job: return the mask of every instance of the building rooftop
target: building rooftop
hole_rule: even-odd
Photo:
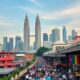
[[[66,45],[66,43],[62,41],[57,41],[52,44],[53,45]]]
[[[5,75],[10,73],[14,71],[16,69],[14,68],[0,68],[0,75],[6,74]]]
[[[36,50],[32,50],[30,51],[22,51],[14,52],[17,54],[32,54],[36,53]]]
[[[14,52],[11,52],[1,51],[0,54],[6,54],[11,53],[9,54],[14,54]]]

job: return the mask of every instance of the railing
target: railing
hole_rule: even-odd
[[[6,58],[0,58],[0,61],[4,61],[13,60],[16,58],[12,57],[6,57],[8,58],[4,57]]]
[[[15,77],[11,77],[11,79],[9,80],[20,80],[20,79],[27,71],[27,69],[30,69],[36,64],[37,60],[37,58],[34,63],[27,68],[23,70],[18,74],[15,74]]]

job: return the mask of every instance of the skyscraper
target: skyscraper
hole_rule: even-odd
[[[36,50],[41,47],[41,31],[40,20],[38,14],[37,15],[35,25],[35,44]]]
[[[13,38],[9,38],[9,50],[13,50]]]
[[[69,35],[68,38],[69,41],[73,40],[72,39],[72,35]]]
[[[49,41],[53,42],[52,41],[52,34],[50,34],[49,39]]]
[[[0,52],[2,50],[2,46],[4,45],[0,44]]]
[[[51,34],[50,35],[50,41],[55,42],[59,40],[60,40],[60,30],[56,28],[54,29],[53,29]]]
[[[11,51],[10,48],[10,42],[7,42],[7,51]]]
[[[29,23],[28,17],[26,13],[26,15],[24,23],[24,51],[28,51],[30,47],[30,37],[29,39],[30,34]]]
[[[57,41],[61,40],[60,39],[60,30],[56,28],[54,29],[56,40]]]
[[[48,34],[47,33],[43,33],[43,41],[48,41]]]
[[[77,32],[74,30],[72,30],[72,39],[73,39],[77,36]]]
[[[23,43],[24,42],[20,41],[18,43],[18,49],[22,51],[23,49]]]
[[[16,35],[15,42],[15,49],[19,49],[19,44],[21,41],[21,37],[17,36]]]
[[[63,26],[63,41],[66,42],[67,40],[67,32],[65,26]]]
[[[33,50],[35,50],[36,49],[35,42],[34,40],[33,45]]]
[[[3,50],[7,51],[7,43],[8,41],[7,37],[3,37]]]

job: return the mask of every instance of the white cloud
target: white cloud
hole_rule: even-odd
[[[35,12],[36,14],[39,10],[28,7],[22,6],[17,7],[28,12],[34,15],[35,15]]]
[[[30,0],[31,2],[36,3],[39,1],[37,0]]]
[[[19,30],[19,28],[18,30],[19,24],[13,20],[12,21],[4,17],[0,16],[0,32],[16,32],[14,31]],[[16,29],[16,30],[15,30],[15,29]]]
[[[2,16],[0,16],[0,20],[6,19]]]
[[[7,21],[2,18],[0,18],[0,26],[4,26],[2,27],[6,26],[10,27],[8,26],[13,26],[13,24],[11,24],[11,23]]]
[[[73,18],[72,22],[71,22],[67,25],[73,26],[75,28],[76,27],[80,27],[80,18]]]
[[[72,18],[79,17],[80,15],[80,5],[78,4],[79,5],[71,6],[70,7],[63,10],[54,11],[50,11],[42,10],[35,8],[36,9],[24,6],[20,6],[17,8],[23,9],[21,10],[25,10],[34,15],[36,15],[34,14],[38,12],[39,13],[41,18],[43,19],[52,20],[58,19],[62,19],[70,17]],[[46,13],[47,13],[47,14],[46,15]]]
[[[43,7],[43,4],[38,1],[40,0],[28,0],[31,2],[34,4],[35,4],[40,7]]]
[[[0,27],[13,27],[15,24],[12,22],[11,22],[3,17],[1,15],[0,17]]]
[[[60,10],[55,12],[51,11],[53,12],[48,12],[48,13],[41,16],[43,19],[56,19],[63,18],[72,17],[76,17],[80,16],[80,5],[76,5],[76,6],[65,9],[61,11]]]

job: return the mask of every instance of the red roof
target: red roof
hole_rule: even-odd
[[[13,52],[1,51],[0,54],[14,54],[14,52]]]
[[[17,65],[22,63],[17,63],[11,62],[13,63],[0,63],[0,66],[6,66]]]
[[[77,37],[73,37],[75,38],[73,39],[80,38],[80,36],[75,36]]]

